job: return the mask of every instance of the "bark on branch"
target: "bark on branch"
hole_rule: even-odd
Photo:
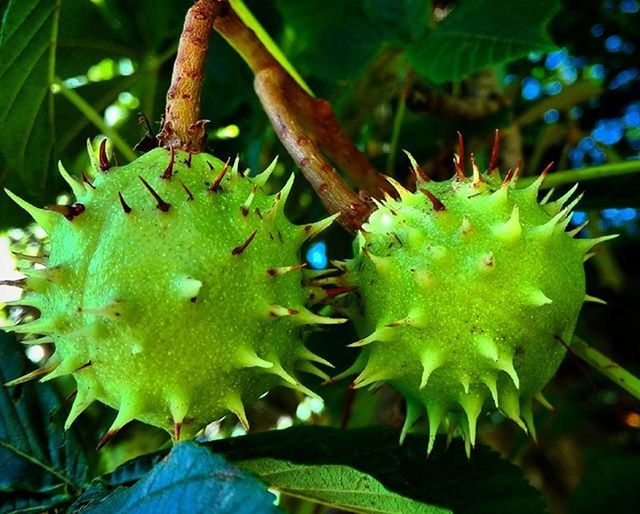
[[[168,91],[162,129],[157,137],[159,145],[168,148],[182,149],[194,153],[203,151],[205,146],[205,128],[207,121],[200,119],[200,99],[204,74],[205,60],[214,19],[228,8],[226,2],[218,0],[197,0],[187,13],[174,65],[171,85]]]
[[[215,19],[214,27],[245,60],[255,75],[255,90],[282,143],[294,159],[325,205],[330,213],[341,213],[340,223],[351,230],[360,226],[370,211],[370,205],[351,190],[328,160],[333,160],[360,190],[372,196],[380,196],[380,188],[388,190],[389,185],[373,167],[364,154],[357,149],[338,121],[329,103],[324,100],[314,98],[303,89],[271,54],[251,29],[247,27],[231,7]]]

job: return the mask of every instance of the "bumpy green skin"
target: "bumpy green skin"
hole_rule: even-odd
[[[176,152],[172,178],[161,178],[171,158],[167,149],[155,149],[126,166],[96,172],[91,185],[77,182],[62,171],[85,210],[70,220],[57,212],[37,209],[17,199],[50,234],[52,249],[47,270],[28,272],[27,293],[19,303],[33,305],[41,311],[41,317],[32,323],[12,328],[17,332],[50,336],[56,347],[47,368],[52,370],[46,379],[71,373],[77,382],[78,392],[67,425],[96,399],[118,410],[112,433],[134,418],[177,434],[192,435],[202,427],[232,411],[246,424],[243,406],[276,386],[285,385],[313,395],[294,375],[294,369],[317,372],[310,360],[323,361],[303,346],[301,333],[305,324],[335,321],[312,314],[305,306],[309,291],[302,286],[302,270],[286,268],[300,263],[299,251],[303,241],[326,226],[328,221],[302,227],[291,224],[282,213],[292,179],[279,194],[270,197],[261,189],[273,168],[253,179],[240,175],[236,166],[225,174],[216,192],[209,189],[225,164],[208,154],[193,154],[188,165],[186,152]],[[161,209],[139,177],[143,178],[170,207]],[[242,252],[240,249],[255,230],[255,236]],[[119,192],[131,211],[127,213],[119,198]]]
[[[518,423],[534,432],[530,403],[557,370],[565,352],[564,342],[569,343],[585,296],[584,260],[586,251],[598,241],[573,240],[573,234],[565,232],[573,205],[563,208],[566,198],[542,205],[537,200],[540,181],[525,189],[515,189],[510,181],[504,183],[497,172],[471,178],[455,177],[446,182],[418,182],[415,194],[399,187],[400,199],[386,199],[363,226],[354,245],[355,258],[345,264],[347,281],[358,289],[354,318],[361,340],[351,346],[363,346],[363,352],[349,373],[360,372],[354,383],[358,387],[388,382],[405,396],[408,409],[403,435],[422,413],[428,412],[431,450],[439,426],[459,427],[469,446],[475,442],[476,420],[487,404],[493,404]]]

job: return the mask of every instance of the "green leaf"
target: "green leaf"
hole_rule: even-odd
[[[274,514],[280,511],[273,505],[275,497],[267,491],[265,485],[252,476],[228,463],[220,456],[213,454],[205,448],[193,442],[185,442],[175,446],[166,458],[161,461],[137,483],[130,487],[120,487],[103,498],[93,490],[87,497],[79,499],[71,508],[70,512],[80,512],[94,514],[110,514],[134,512],[138,514],[167,512],[210,513],[214,507],[216,514]]]
[[[295,0],[278,0],[277,5],[284,18],[285,22],[295,33],[295,46],[291,56],[295,65],[309,75],[332,81],[352,78],[358,76],[377,54],[384,39],[384,34],[366,16],[362,8],[362,1],[339,0],[328,3],[322,0],[310,0],[302,2]]]
[[[59,135],[69,136],[69,128],[76,128],[87,121],[81,112],[70,110],[73,116],[57,117],[57,103],[50,90],[56,74],[64,78],[85,73],[89,66],[105,58],[134,57],[134,53],[118,42],[116,35],[103,18],[100,10],[90,2],[66,2],[61,6],[60,0],[13,0],[8,3],[0,33],[0,121],[0,186],[9,188],[30,202],[40,204],[53,198],[59,191],[60,179],[53,171],[53,161],[62,148],[57,144]],[[28,218],[10,202],[4,201],[0,205],[1,228],[26,222]],[[122,90],[116,92],[103,103],[112,102]],[[61,118],[66,124],[60,125]]]
[[[322,466],[348,467],[370,476],[387,490],[410,499],[451,510],[457,514],[537,514],[547,512],[544,501],[538,492],[526,481],[521,470],[487,447],[480,446],[473,451],[470,460],[466,457],[464,446],[460,441],[455,441],[447,451],[444,441],[439,441],[434,452],[426,457],[427,436],[408,435],[403,445],[399,446],[397,432],[377,427],[345,430],[328,427],[302,426],[287,429],[254,434],[206,443],[214,452],[222,454],[229,460],[244,466],[253,466],[249,461],[256,459],[276,459],[294,466],[318,468]],[[148,469],[158,457],[156,453],[127,462],[112,474],[105,477],[105,482],[114,485],[124,477],[133,480]],[[300,485],[305,487],[306,475],[299,474]],[[345,481],[345,489],[354,485]]]
[[[393,38],[401,42],[410,42],[420,37],[427,27],[430,18],[431,8],[431,0],[364,0],[364,10],[371,21]]]
[[[50,383],[29,383],[13,387],[0,387],[0,485],[0,489],[5,495],[0,503],[0,512],[9,512],[38,505],[52,505],[68,499],[88,479],[89,465],[85,452],[74,429],[65,432],[63,428],[65,413],[57,394]],[[0,331],[0,383],[4,384],[30,371],[21,345],[11,336]]]
[[[460,80],[472,73],[486,68],[521,58],[532,52],[546,52],[555,47],[546,33],[547,24],[560,7],[558,0],[543,0],[520,2],[516,5],[510,0],[468,0],[457,7],[431,32],[424,35],[409,51],[409,57],[417,72],[427,79],[437,83]]]
[[[45,194],[54,145],[53,99],[50,89],[55,69],[55,53],[57,38],[60,0],[11,0],[7,6],[0,31],[0,84],[0,142],[0,186],[13,189],[30,201],[41,201]],[[15,218],[17,210],[4,200],[0,206],[0,217],[4,224]]]
[[[348,466],[336,465],[309,465],[293,463],[285,460],[269,459],[256,459],[236,463],[241,467],[254,473],[271,486],[285,494],[317,502],[340,509],[369,514],[400,514],[410,512],[414,514],[442,514],[451,513],[450,510],[430,505],[406,498],[388,490],[372,477]]]

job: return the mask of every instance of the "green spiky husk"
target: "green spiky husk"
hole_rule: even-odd
[[[570,342],[585,295],[584,255],[598,240],[575,240],[566,230],[575,201],[565,207],[568,197],[553,202],[539,203],[537,197],[542,178],[526,189],[516,189],[510,179],[503,182],[497,171],[469,178],[458,175],[445,182],[425,182],[419,175],[414,194],[396,184],[400,199],[386,198],[364,224],[354,244],[354,258],[346,263],[346,282],[358,289],[352,308],[357,330],[362,339],[351,346],[364,347],[354,366],[345,375],[359,371],[354,385],[360,387],[388,382],[406,397],[407,417],[402,436],[421,415],[428,414],[430,452],[439,427],[459,428],[469,447],[475,443],[476,421],[484,408],[498,407],[510,418],[533,433],[532,402],[555,373]]]
[[[36,321],[11,328],[26,335],[47,335],[55,344],[55,352],[46,365],[47,379],[71,373],[77,382],[78,391],[67,426],[95,399],[119,411],[110,432],[114,432],[134,418],[177,434],[192,435],[209,423],[232,411],[246,424],[243,405],[281,384],[313,395],[296,377],[296,370],[317,371],[310,361],[323,361],[302,346],[304,325],[334,321],[315,315],[305,307],[309,290],[303,286],[299,252],[303,241],[328,225],[329,221],[303,227],[292,225],[282,213],[294,176],[280,192],[270,197],[262,188],[276,163],[254,179],[239,174],[236,164],[225,173],[214,191],[211,187],[226,165],[212,155],[177,152],[169,176],[165,173],[172,158],[169,151],[155,148],[128,165],[101,171],[98,165],[92,180],[80,183],[61,170],[84,210],[72,217],[50,210],[41,210],[16,199],[50,235],[52,248],[47,269],[27,272],[26,293],[18,303],[34,306],[42,313]],[[144,181],[161,197],[160,201],[151,194]]]

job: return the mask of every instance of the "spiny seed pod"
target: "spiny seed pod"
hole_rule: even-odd
[[[311,361],[329,364],[302,346],[302,332],[306,325],[345,321],[316,315],[305,306],[312,289],[303,286],[299,253],[302,243],[331,224],[333,218],[302,227],[291,224],[282,212],[293,182],[293,175],[281,191],[270,197],[262,189],[275,166],[275,161],[261,174],[252,179],[239,173],[237,159],[233,167],[209,155],[154,149],[127,166],[111,167],[103,142],[94,163],[96,175],[78,183],[60,165],[60,172],[76,195],[76,204],[38,209],[8,192],[50,235],[52,251],[46,269],[26,270],[25,295],[16,303],[34,307],[42,313],[36,321],[4,329],[26,335],[25,343],[55,342],[55,352],[43,368],[13,383],[45,375],[43,381],[71,373],[79,387],[66,426],[96,399],[119,411],[103,442],[134,418],[167,430],[177,438],[192,434],[231,411],[247,426],[244,405],[280,384],[314,396],[293,373],[296,369],[326,377]]]
[[[515,189],[516,175],[509,172],[503,181],[493,163],[486,174],[481,174],[472,157],[473,177],[465,177],[460,159],[455,160],[457,172],[451,180],[440,182],[429,181],[410,156],[417,183],[416,191],[412,193],[390,178],[399,198],[386,197],[361,228],[354,245],[355,258],[342,264],[345,273],[339,283],[357,287],[353,309],[355,325],[362,339],[350,345],[363,348],[355,365],[341,376],[357,373],[355,388],[388,382],[406,397],[407,415],[400,439],[420,416],[427,413],[429,430],[428,452],[432,450],[436,435],[441,425],[464,436],[468,452],[475,443],[477,418],[484,409],[493,405],[535,437],[531,403],[535,397],[545,402],[540,392],[556,371],[571,340],[582,302],[597,299],[585,295],[584,263],[592,246],[613,236],[591,239],[573,239],[582,227],[566,232],[572,210],[580,198],[569,201],[576,188],[558,200],[538,202],[538,192],[547,170],[528,188]]]

